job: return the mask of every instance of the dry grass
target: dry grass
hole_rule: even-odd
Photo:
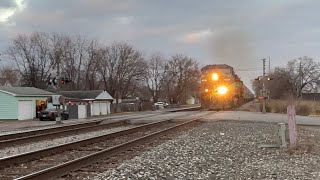
[[[320,102],[314,101],[307,101],[303,100],[301,101],[297,101],[294,103],[296,107],[296,114],[299,115],[309,116],[310,115],[320,115]],[[289,102],[286,100],[268,100],[267,103],[266,108],[267,112],[278,113],[286,113]]]
[[[236,110],[241,111],[257,112],[260,111],[259,104],[259,100],[255,99],[255,100],[249,102],[237,108],[236,109]]]

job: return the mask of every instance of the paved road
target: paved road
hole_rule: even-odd
[[[222,112],[218,112],[204,119],[207,121],[216,120],[237,120],[252,121],[273,122],[277,123],[278,122],[282,122],[287,123],[288,119],[286,114],[269,113],[263,114],[260,112],[256,112],[236,111],[226,111]],[[306,125],[320,125],[320,117],[300,116],[296,116],[297,124]]]

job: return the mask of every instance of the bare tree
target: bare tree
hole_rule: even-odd
[[[82,75],[82,74],[85,68],[89,69],[84,66],[85,61],[86,63],[88,59],[88,50],[89,46],[88,42],[85,37],[79,35],[77,36],[68,36],[64,35],[62,36],[63,40],[63,45],[62,43],[63,49],[61,66],[62,68],[62,75],[73,81],[67,86],[65,87],[69,89],[70,90],[78,90],[85,89],[82,87],[86,87],[85,83],[86,82],[82,80],[86,78]]]
[[[286,68],[282,68],[278,67],[272,72],[267,75],[274,79],[266,82],[267,88],[270,92],[270,98],[278,99],[283,98],[289,95],[294,95],[292,96],[300,97],[303,92],[310,92],[314,91],[316,86],[319,81],[320,73],[320,65],[311,58],[305,56],[289,61]],[[253,87],[258,94],[262,87],[261,81],[253,81]]]
[[[4,78],[6,80],[4,81],[8,81],[12,86],[13,84],[13,86],[18,84],[19,82],[19,72],[11,66],[9,65],[5,66],[4,66],[0,68],[0,78]]]
[[[99,89],[99,82],[98,77],[99,77],[97,73],[100,67],[101,61],[102,63],[102,57],[103,59],[100,49],[101,45],[95,40],[92,40],[90,43],[89,47],[87,49],[88,58],[86,62],[84,64],[85,70],[84,68],[85,74],[85,89],[93,90],[98,89]]]
[[[180,54],[176,54],[178,55],[175,55],[169,60],[167,64],[168,72],[166,76],[166,92],[168,96],[169,102],[172,104],[178,104],[185,90],[189,85],[198,81],[200,76],[198,75],[200,74],[197,62],[194,60],[186,56]]]
[[[49,47],[49,38],[48,34],[44,33],[37,33],[30,34],[30,36],[24,35],[19,35],[13,40],[11,46],[4,52],[8,57],[15,62],[21,76],[22,84],[28,86],[32,86],[41,88],[45,88],[47,79],[50,73],[50,70],[53,65],[53,63],[50,58]]]
[[[146,64],[142,53],[134,49],[131,45],[124,43],[114,43],[110,46],[105,48],[100,51],[103,56],[101,65],[99,71],[101,76],[103,80],[105,89],[116,99],[125,98],[132,94],[135,89],[137,84],[141,81],[144,76],[145,72]]]
[[[318,82],[320,77],[320,65],[317,61],[316,63],[312,58],[305,56],[304,57],[300,57],[296,59],[289,61],[287,67],[291,77],[291,81],[294,85],[296,92],[295,94],[300,98],[302,91],[311,92],[315,89],[314,88]]]
[[[288,70],[284,68],[279,68],[278,66],[275,70],[269,73],[268,76],[273,78],[273,80],[267,80],[266,83],[266,87],[269,93],[269,97],[273,99],[278,99],[285,98],[291,95],[295,94],[294,85],[292,82],[292,79]],[[251,83],[253,83],[253,88],[255,92],[256,95],[261,95],[262,87],[262,79],[260,80],[255,80]]]
[[[165,65],[166,61],[164,57],[159,53],[155,53],[153,54],[152,54],[148,62],[147,66],[147,70],[145,78],[146,83],[149,91],[155,103],[156,102],[157,102],[160,96],[161,92],[162,91],[163,91],[165,84],[164,82],[167,70],[166,66]]]
[[[54,73],[59,65],[62,77],[67,77],[74,81],[68,85],[61,86],[62,89],[75,90],[83,90],[106,89],[115,99],[125,98],[131,95],[142,94],[137,92],[138,89],[142,90],[146,86],[154,100],[157,102],[162,93],[169,94],[167,96],[171,103],[178,103],[185,90],[194,88],[199,76],[199,72],[197,62],[190,58],[182,55],[175,55],[167,63],[163,56],[158,53],[153,54],[147,63],[143,54],[132,46],[126,43],[114,43],[109,46],[103,45],[95,40],[88,40],[82,36],[70,36],[63,34],[34,33],[30,35],[20,35],[16,37],[6,51],[6,55],[14,62],[21,75],[23,85],[41,88],[47,88],[47,81],[51,73]]]

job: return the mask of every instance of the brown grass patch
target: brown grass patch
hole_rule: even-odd
[[[320,115],[320,102],[314,101],[310,101],[300,100],[302,101],[297,101],[294,103],[296,108],[296,114],[299,115],[307,116],[312,115]],[[278,113],[286,113],[288,104],[289,104],[289,101],[285,100],[267,100],[266,107],[267,112]]]

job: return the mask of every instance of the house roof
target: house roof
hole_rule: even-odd
[[[107,92],[102,90],[92,90],[90,91],[60,91],[60,94],[66,97],[70,98],[74,98],[88,100],[113,100],[112,96]]]
[[[14,87],[4,86],[0,86],[0,92],[2,92],[10,94],[14,96],[35,96],[33,97],[43,96],[47,97],[48,96],[54,95],[55,94],[44,90],[32,87]]]

